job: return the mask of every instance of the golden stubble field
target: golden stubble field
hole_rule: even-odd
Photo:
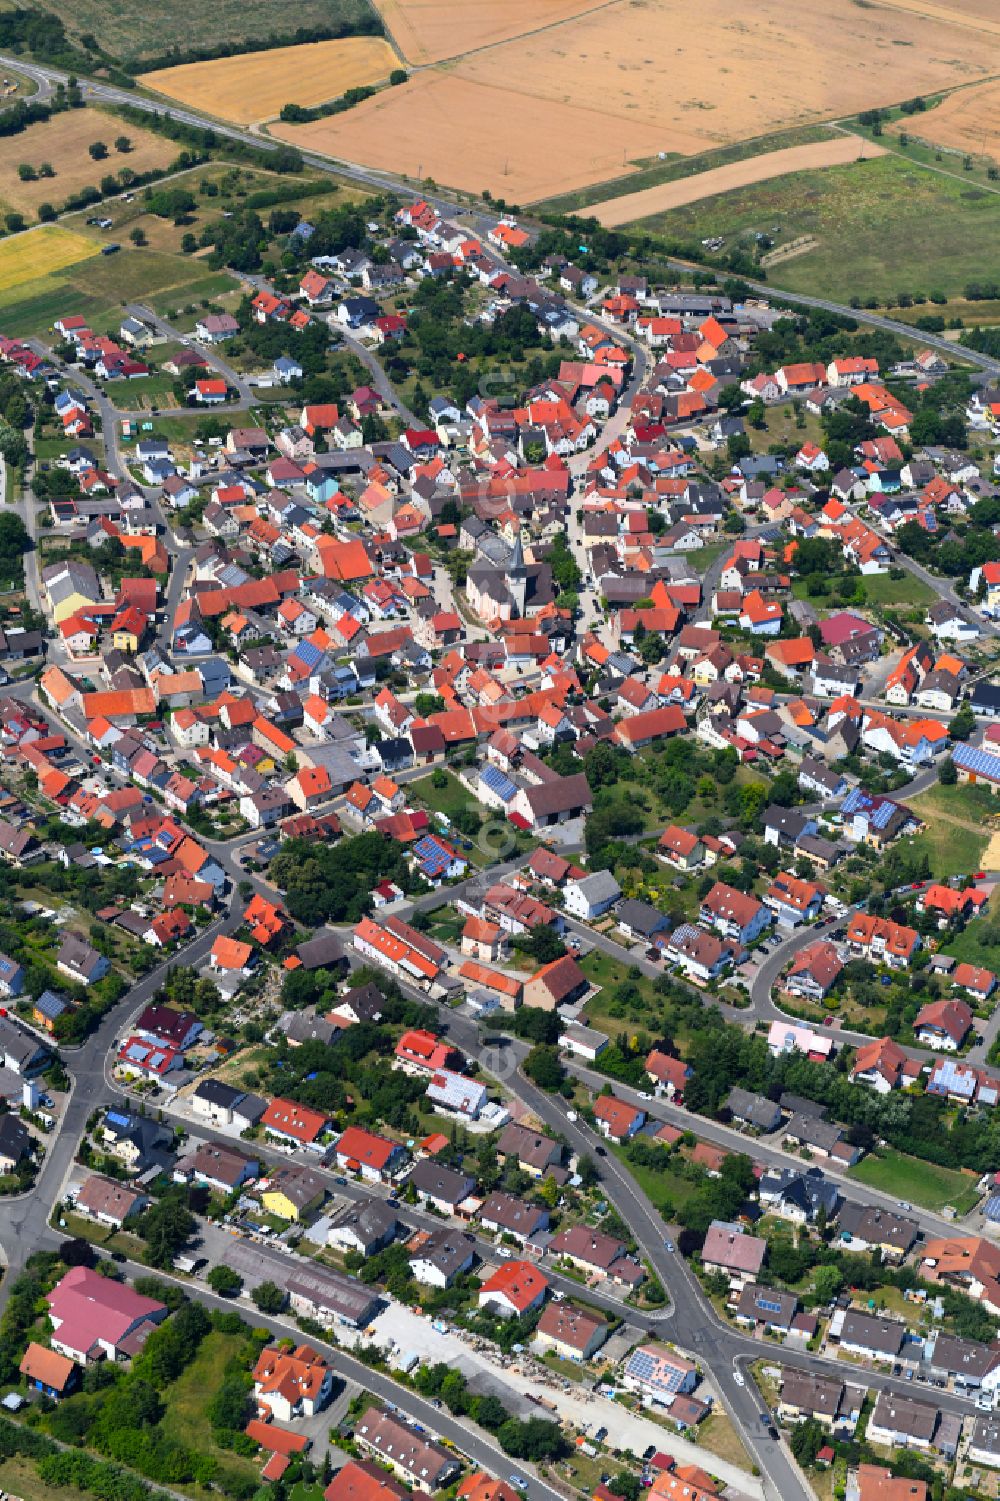
[[[559,23],[599,6],[602,0],[375,0],[387,30],[408,62],[416,66],[437,62]]]
[[[473,82],[454,73],[429,70],[341,115],[302,126],[274,125],[272,133],[298,146],[381,170],[476,192],[487,189],[509,202],[523,203],[557,194],[565,188],[621,175],[627,157],[655,155],[660,134],[648,124],[614,119],[601,110],[540,100],[523,100],[502,86]]]
[[[91,107],[54,114],[49,121],[35,123],[16,136],[5,138],[0,153],[0,200],[31,216],[44,201],[60,206],[69,196],[87,185],[97,185],[105,174],[115,175],[126,166],[137,174],[167,167],[176,159],[180,148],[177,143],[134,126]],[[53,167],[55,176],[22,183],[18,174],[19,163],[37,168],[46,161]],[[88,154],[90,144],[101,140],[109,150],[106,158],[96,161]],[[128,136],[132,149],[125,154],[115,149],[114,142],[121,135]]]
[[[372,85],[384,80],[400,62],[391,47],[380,37],[352,37],[276,49],[169,68],[143,75],[143,84],[169,98],[237,124],[251,124],[277,116],[285,103],[313,106],[337,98],[349,88]]]
[[[932,109],[895,121],[889,129],[897,135],[903,131],[922,141],[951,150],[1000,161],[1000,78],[955,92]]]
[[[335,157],[477,193],[486,188],[510,202],[524,203],[625,175],[633,162],[665,153],[689,154],[979,80],[1000,72],[1000,28],[994,0],[972,0],[960,10],[937,0],[831,0],[823,5],[791,8],[782,0],[761,0],[751,9],[734,7],[731,0],[618,0],[558,22],[547,5],[533,8],[528,22],[546,29],[492,45],[482,40],[494,28],[528,24],[517,4],[475,0],[450,5],[444,0],[384,0],[383,16],[405,53],[404,20],[428,56],[465,54],[444,66],[427,68],[403,86],[336,117],[304,127],[280,127],[282,138]],[[442,35],[439,20],[446,10],[454,14],[454,35]]]

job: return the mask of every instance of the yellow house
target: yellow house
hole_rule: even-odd
[[[42,582],[47,595],[53,620],[57,626],[74,614],[100,602],[102,598],[102,591],[96,573],[89,564],[75,560],[55,563],[42,570]]]
[[[113,645],[116,649],[133,654],[137,653],[139,648],[139,636],[137,632],[127,627],[118,627],[113,631],[112,636]]]
[[[261,1194],[261,1202],[266,1212],[287,1221],[298,1221],[323,1204],[327,1192],[324,1180],[314,1171],[306,1167],[289,1166],[278,1169],[272,1176],[267,1187]]]

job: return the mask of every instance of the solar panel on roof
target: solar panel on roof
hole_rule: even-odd
[[[492,791],[505,802],[509,801],[516,795],[517,789],[514,783],[498,768],[488,763],[481,772],[481,779],[488,789]]]
[[[978,748],[960,742],[954,747],[953,760],[957,766],[978,775],[982,775],[992,780],[1000,781],[1000,758]]]

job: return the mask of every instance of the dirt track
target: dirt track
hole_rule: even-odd
[[[885,154],[883,149],[854,135],[837,135],[828,140],[763,154],[590,206],[586,211],[606,227],[615,227],[686,205],[713,196],[793,172],[846,164],[855,160],[863,153],[866,158]]]

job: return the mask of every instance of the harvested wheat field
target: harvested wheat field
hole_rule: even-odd
[[[0,199],[23,213],[34,214],[39,204],[47,201],[59,207],[70,195],[89,185],[96,185],[108,174],[115,176],[124,168],[140,173],[168,167],[179,155],[179,144],[89,107],[53,115],[49,120],[33,124],[15,137],[8,138],[0,155]],[[54,176],[21,182],[17,166],[27,164],[37,171],[46,162],[53,168]],[[99,140],[107,147],[107,157],[94,161],[87,148]],[[132,147],[128,152],[119,152],[113,142],[126,135]]]
[[[311,107],[333,99],[350,88],[374,84],[384,80],[399,62],[394,51],[382,38],[354,37],[280,48],[163,69],[144,75],[143,84],[167,97],[236,124],[248,124],[276,117],[287,102]]]
[[[524,203],[622,175],[626,159],[648,157],[657,151],[661,133],[649,125],[604,114],[601,110],[528,99],[511,89],[470,82],[452,73],[429,70],[341,115],[300,126],[276,125],[271,133],[299,147],[419,180],[429,177],[442,185],[479,194],[485,188],[511,202]]]
[[[953,93],[932,109],[922,113],[900,119],[889,128],[896,133],[905,130],[913,137],[944,148],[1000,161],[1000,78]]]
[[[683,7],[661,0],[618,0],[612,5],[553,32],[501,45],[453,65],[461,78],[494,86],[514,84],[527,120],[535,101],[600,107],[612,117],[655,125],[658,150],[688,152],[692,136],[701,149],[842,115],[1000,73],[1000,35],[987,14],[940,19],[919,15],[920,0],[905,10],[839,0],[820,5],[789,7],[784,0],[760,0],[751,8],[733,6],[730,0],[701,0],[697,6]]]
[[[409,63],[422,65],[450,58],[556,24],[595,8],[603,0],[375,0],[389,35]]]
[[[606,227],[616,227],[710,197],[793,172],[842,165],[859,159],[885,155],[884,149],[856,135],[839,134],[830,139],[762,154],[590,206],[586,211]]]
[[[46,225],[0,241],[0,293],[68,267],[97,254],[100,248],[96,242],[86,236],[52,225]]]

